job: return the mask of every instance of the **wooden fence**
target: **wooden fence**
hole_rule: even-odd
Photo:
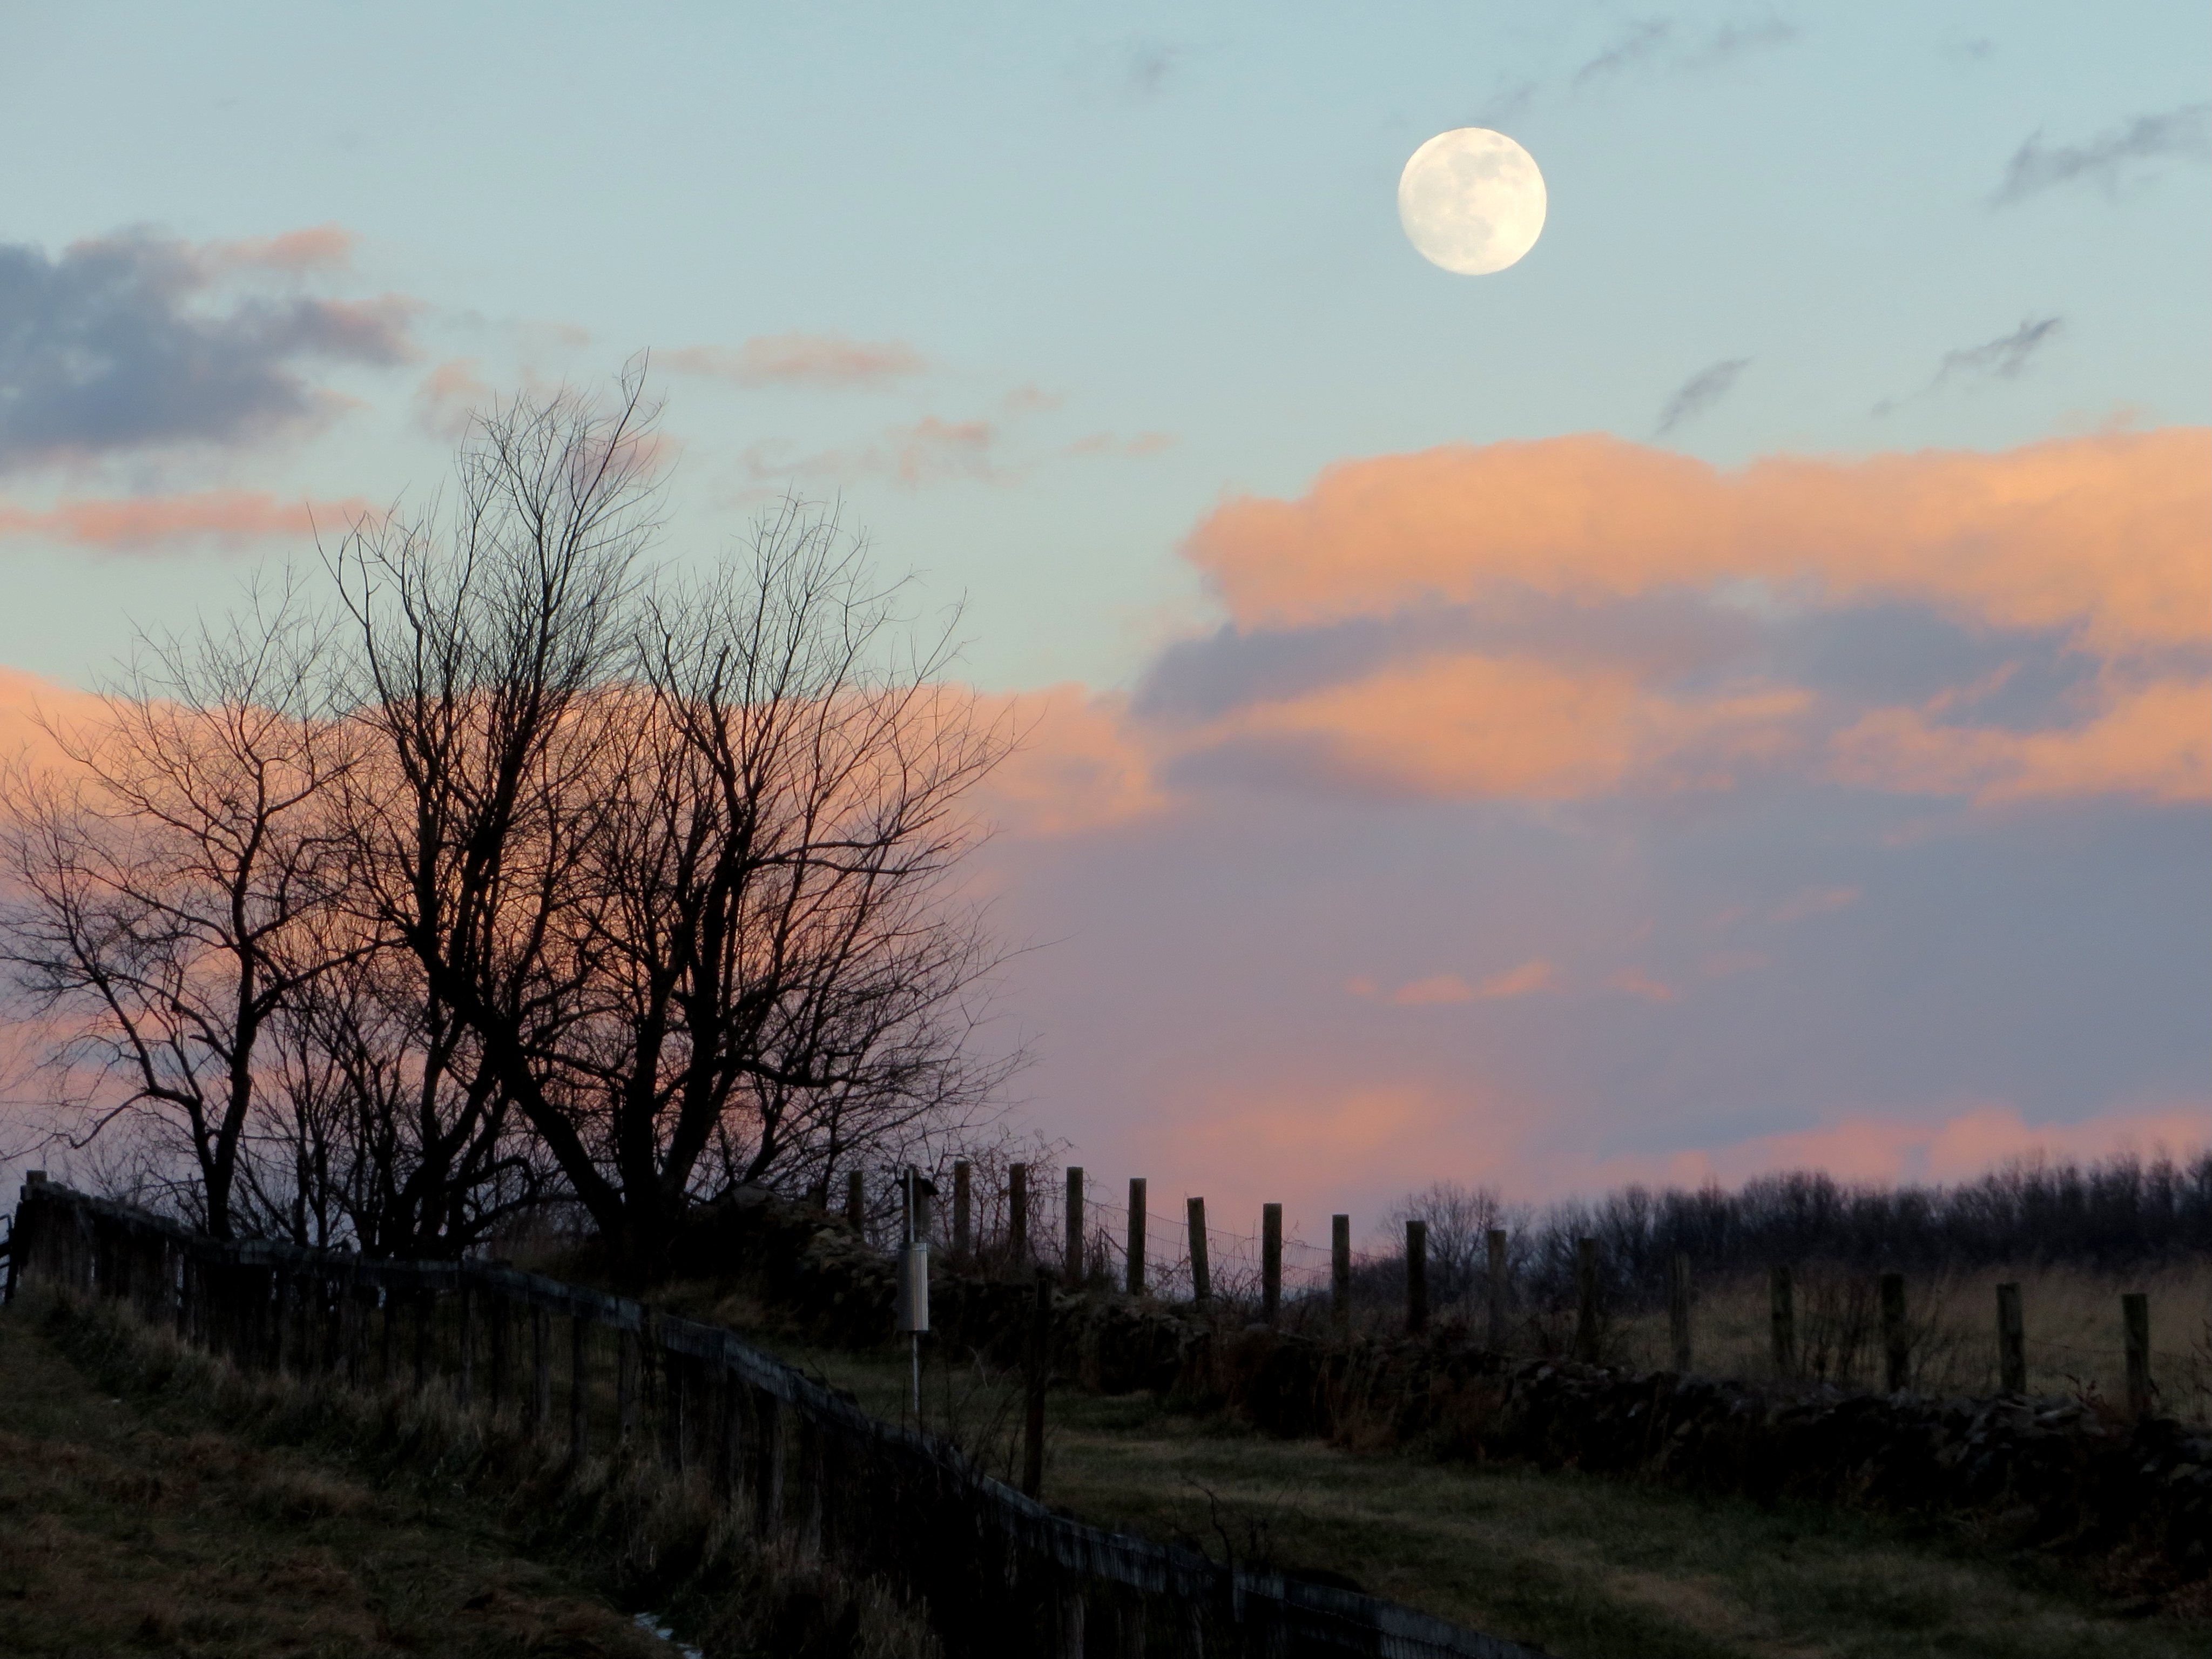
[[[518,1419],[524,1431],[579,1462],[601,1439],[652,1446],[673,1472],[704,1481],[766,1539],[892,1582],[921,1603],[950,1651],[964,1655],[1248,1655],[1280,1659],[1362,1654],[1395,1659],[1527,1659],[1535,1651],[1380,1600],[1083,1524],[983,1474],[957,1447],[883,1421],[726,1329],[654,1312],[644,1304],[532,1274],[467,1262],[392,1262],[272,1243],[215,1241],[151,1213],[73,1192],[34,1173],[15,1214],[8,1281],[126,1302],[140,1317],[246,1370],[337,1379],[357,1387],[448,1391],[461,1409]]]

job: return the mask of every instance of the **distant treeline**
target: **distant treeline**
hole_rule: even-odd
[[[1470,1300],[1481,1295],[1487,1230],[1505,1228],[1515,1274],[1525,1290],[1565,1292],[1572,1285],[1577,1239],[1596,1237],[1613,1289],[1638,1297],[1662,1294],[1668,1264],[1678,1252],[1687,1255],[1700,1278],[1762,1270],[1775,1264],[1821,1264],[1916,1272],[2014,1262],[2116,1267],[2212,1249],[2212,1149],[2181,1160],[2123,1155],[2093,1163],[2018,1160],[1973,1181],[1950,1186],[1883,1186],[1844,1182],[1822,1172],[1798,1170],[1759,1176],[1736,1188],[1658,1189],[1631,1185],[1593,1200],[1567,1200],[1541,1209],[1509,1205],[1490,1190],[1444,1183],[1407,1197],[1393,1218],[1428,1221],[1431,1283],[1442,1301]]]

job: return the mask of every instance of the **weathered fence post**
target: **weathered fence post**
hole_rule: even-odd
[[[972,1174],[971,1164],[966,1160],[956,1160],[953,1165],[953,1225],[952,1252],[956,1260],[965,1261],[969,1258],[973,1247],[971,1196]]]
[[[1677,1374],[1686,1374],[1692,1367],[1691,1261],[1687,1253],[1677,1251],[1671,1260],[1668,1285],[1668,1314],[1671,1366]]]
[[[588,1354],[591,1322],[584,1313],[572,1309],[570,1318],[570,1339],[569,1463],[572,1469],[581,1468],[587,1452],[590,1391]]]
[[[410,1297],[415,1310],[413,1351],[413,1391],[419,1395],[427,1389],[432,1352],[433,1324],[436,1301],[436,1291],[431,1285],[422,1285]]]
[[[745,1389],[739,1377],[726,1362],[718,1371],[720,1436],[715,1468],[716,1492],[724,1503],[734,1500],[740,1485],[744,1466],[744,1421],[745,1412]]]
[[[379,1386],[388,1388],[393,1384],[397,1365],[397,1329],[398,1313],[396,1297],[388,1279],[379,1285],[381,1299],[381,1319]]]
[[[1025,1356],[1025,1410],[1022,1492],[1032,1498],[1039,1496],[1042,1480],[1046,1392],[1052,1308],[1052,1286],[1050,1276],[1040,1268],[1036,1276],[1033,1310]]]
[[[1906,1308],[1904,1275],[1898,1273],[1882,1273],[1880,1281],[1880,1324],[1885,1357],[1885,1387],[1891,1394],[1904,1390],[1909,1384],[1910,1339],[1906,1325]]]
[[[1508,1235],[1504,1229],[1493,1228],[1487,1230],[1486,1237],[1488,1299],[1486,1342],[1492,1352],[1504,1352],[1507,1338],[1509,1275]]]
[[[1347,1340],[1350,1333],[1351,1296],[1351,1232],[1349,1214],[1334,1214],[1331,1219],[1331,1274],[1332,1322],[1335,1335],[1340,1340]]]
[[[1595,1237],[1578,1237],[1577,1246],[1577,1316],[1574,1348],[1576,1358],[1586,1364],[1597,1364],[1600,1357],[1601,1315],[1599,1243]]]
[[[1278,1322],[1280,1305],[1282,1247],[1282,1206],[1279,1203],[1263,1204],[1261,1244],[1262,1290],[1262,1319],[1271,1328]]]
[[[1785,1265],[1776,1265],[1770,1269],[1770,1342],[1772,1369],[1777,1377],[1790,1378],[1796,1373],[1796,1357],[1794,1323],[1794,1285],[1790,1269]]]
[[[1428,1328],[1429,1306],[1427,1276],[1427,1224],[1425,1220],[1409,1219],[1406,1224],[1406,1322],[1408,1334],[1424,1334]]]
[[[532,1379],[528,1413],[528,1434],[532,1440],[543,1439],[550,1431],[551,1404],[551,1340],[550,1311],[543,1304],[534,1304],[532,1308]]]
[[[763,1389],[752,1392],[756,1407],[757,1469],[754,1490],[756,1529],[763,1538],[772,1537],[781,1529],[785,1460],[785,1438],[781,1401]]]
[[[1211,1301],[1210,1272],[1205,1213],[1205,1200],[1201,1195],[1187,1200],[1187,1215],[1194,1303],[1202,1307]]]
[[[1997,1285],[1996,1292],[2001,1390],[2014,1394],[2026,1394],[2027,1387],[2023,1312],[2020,1284],[2014,1282]]]
[[[1069,1583],[1062,1586],[1058,1594],[1056,1642],[1054,1659],[1085,1659],[1086,1634],[1085,1599],[1079,1583]]]
[[[489,1342],[489,1371],[486,1408],[495,1416],[505,1407],[511,1382],[512,1358],[512,1324],[508,1299],[503,1291],[493,1291],[488,1296],[486,1311]]]
[[[455,1382],[456,1402],[464,1413],[472,1408],[473,1380],[477,1318],[477,1293],[463,1276],[458,1287],[458,1361]]]
[[[2127,1409],[2131,1417],[2140,1421],[2152,1414],[2154,1391],[2150,1366],[2151,1352],[2148,1293],[2124,1293],[2122,1297]]]
[[[632,1440],[636,1429],[639,1371],[639,1338],[636,1333],[624,1328],[617,1332],[617,1429],[618,1444],[626,1445]]]
[[[679,1476],[686,1469],[690,1419],[696,1408],[691,1397],[691,1364],[687,1356],[681,1356],[661,1342],[655,1345],[659,1378],[663,1462],[667,1468]]]
[[[1066,1174],[1065,1236],[1063,1268],[1065,1279],[1071,1290],[1081,1287],[1084,1277],[1085,1182],[1083,1168],[1071,1165]]]
[[[855,1166],[848,1175],[845,1212],[848,1222],[866,1238],[866,1194],[864,1172]]]
[[[1010,1263],[1017,1270],[1026,1268],[1030,1257],[1028,1187],[1028,1165],[1017,1163],[1008,1165],[1008,1224],[1007,1252]]]
[[[1130,1178],[1127,1236],[1126,1293],[1135,1297],[1145,1294],[1146,1242],[1146,1217],[1147,1183],[1144,1177]]]

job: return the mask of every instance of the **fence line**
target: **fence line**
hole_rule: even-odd
[[[1082,1657],[1085,1610],[1117,1626],[1125,1653],[1142,1654],[1149,1636],[1174,1654],[1368,1655],[1393,1659],[1533,1659],[1533,1650],[1383,1601],[1106,1530],[1060,1515],[983,1474],[958,1449],[917,1430],[888,1424],[726,1329],[653,1311],[646,1304],[534,1274],[469,1262],[391,1262],[274,1243],[216,1241],[152,1213],[73,1192],[35,1173],[21,1192],[9,1259],[9,1294],[21,1282],[128,1303],[138,1316],[246,1370],[333,1377],[356,1386],[447,1387],[464,1410],[518,1413],[533,1437],[556,1439],[556,1396],[566,1394],[569,1458],[580,1462],[599,1426],[623,1443],[649,1435],[671,1469],[702,1475],[758,1533],[896,1582],[923,1603],[953,1652]],[[611,1417],[593,1408],[605,1390],[608,1338],[615,1346]],[[568,1345],[553,1340],[554,1318],[570,1321]]]

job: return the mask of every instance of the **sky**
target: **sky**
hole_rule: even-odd
[[[1854,1178],[1956,1178],[2009,1155],[2202,1145],[2212,1118],[2212,313],[2201,292],[2212,248],[2212,19],[2200,5],[1115,7],[235,5],[1,4],[0,390],[0,738],[40,700],[96,684],[142,627],[208,611],[354,512],[434,492],[469,408],[518,388],[604,384],[640,351],[668,406],[671,558],[712,558],[785,490],[830,501],[936,608],[963,605],[963,673],[1032,731],[988,800],[1000,830],[974,875],[1011,944],[1000,1029],[1032,1048],[1015,1110],[1109,1183],[1132,1174],[1238,1212],[1274,1198],[1310,1232],[1440,1177],[1534,1197],[1809,1163]],[[1428,137],[1471,125],[1507,132],[1535,157],[1550,195],[1543,237],[1510,270],[1459,276],[1424,262],[1397,223],[1398,172]]]

